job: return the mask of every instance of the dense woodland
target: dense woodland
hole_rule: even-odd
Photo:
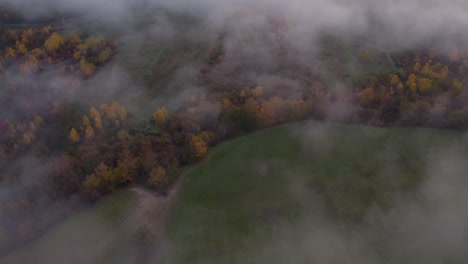
[[[6,186],[25,181],[22,166],[33,164],[31,160],[15,161],[25,156],[40,160],[40,175],[27,175],[34,179],[16,196],[0,205],[0,214],[10,216],[8,221],[0,221],[0,251],[32,239],[73,209],[70,200],[93,202],[103,195],[133,183],[139,183],[164,194],[177,178],[183,166],[204,160],[210,148],[221,141],[248,132],[281,124],[307,119],[328,119],[341,122],[391,126],[423,126],[465,129],[468,123],[468,102],[467,91],[468,49],[457,49],[448,54],[430,49],[421,49],[388,54],[357,44],[351,44],[352,55],[346,54],[344,45],[335,36],[326,36],[321,40],[327,43],[316,61],[306,64],[295,61],[295,52],[289,50],[283,33],[288,27],[273,20],[269,32],[240,36],[229,49],[224,46],[228,32],[214,36],[210,46],[204,53],[204,65],[193,80],[194,85],[206,87],[205,92],[190,94],[176,111],[168,111],[164,105],[158,106],[144,124],[136,120],[121,102],[104,102],[97,106],[71,100],[74,93],[105,64],[110,62],[119,49],[116,40],[73,32],[59,32],[50,26],[22,29],[8,29],[0,26],[0,104],[5,112],[0,113],[0,179]],[[275,43],[273,50],[278,56],[276,65],[262,65],[239,58],[238,50],[265,43]],[[352,61],[364,69],[389,59],[394,63],[387,70],[355,77],[339,66]],[[295,80],[295,85],[285,82],[271,82],[271,86],[262,85],[246,77],[249,72],[256,74],[273,75]],[[346,84],[346,89],[331,89],[322,69],[335,72],[338,80]],[[330,115],[330,108],[338,104],[346,106],[346,114]],[[43,208],[54,208],[54,213],[41,213]],[[10,76],[20,76],[21,82]],[[48,82],[34,82],[43,78]],[[142,129],[149,125],[152,129]]]

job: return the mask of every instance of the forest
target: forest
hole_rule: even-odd
[[[56,22],[55,14],[39,23],[18,27],[15,23],[22,23],[22,17],[4,11],[0,20],[0,111],[0,181],[6,186],[15,186],[19,182],[26,183],[11,196],[5,195],[0,206],[0,215],[8,215],[8,219],[0,219],[0,254],[37,237],[83,204],[93,203],[105,195],[133,184],[143,185],[162,195],[166,194],[186,166],[206,161],[209,149],[224,141],[254,131],[305,120],[317,120],[387,127],[415,126],[464,130],[468,129],[468,48],[460,47],[443,50],[427,47],[419,47],[409,50],[389,51],[374,47],[356,37],[350,37],[324,32],[317,40],[318,50],[315,58],[305,62],[296,59],[300,52],[290,45],[288,32],[290,25],[280,17],[270,15],[264,28],[240,33],[227,26],[209,37],[208,45],[203,46],[191,85],[205,88],[200,92],[192,92],[182,95],[182,99],[176,107],[161,102],[142,118],[129,109],[125,102],[116,100],[89,103],[76,99],[83,86],[103,69],[114,63],[125,45],[119,37],[80,31],[66,30],[62,27],[69,17],[60,13],[62,21]],[[252,49],[267,44],[275,62],[270,64],[246,59],[241,51]],[[279,77],[267,81],[257,80],[250,75]],[[37,175],[25,175],[24,166],[37,171]],[[145,86],[154,80],[142,78],[138,81]],[[135,65],[135,70],[141,70],[145,65]]]

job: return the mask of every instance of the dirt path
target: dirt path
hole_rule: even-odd
[[[134,187],[129,190],[133,191],[137,196],[138,200],[138,204],[126,221],[127,226],[135,233],[140,228],[147,228],[153,236],[156,236],[156,240],[160,239],[165,229],[169,215],[170,210],[178,198],[182,183],[186,178],[186,174],[183,174],[176,182],[166,196],[158,195],[141,187]]]
[[[149,263],[151,259],[158,257],[159,252],[158,252],[162,242],[164,233],[170,213],[171,209],[179,197],[179,193],[182,185],[186,178],[186,173],[183,174],[173,186],[166,196],[158,195],[141,187],[134,187],[130,189],[132,191],[137,195],[138,203],[124,223],[132,236],[143,236],[135,241],[135,250],[133,263]],[[145,236],[149,235],[150,240],[146,240]]]

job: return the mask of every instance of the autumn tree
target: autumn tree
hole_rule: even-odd
[[[169,181],[166,174],[166,169],[161,166],[156,166],[156,167],[152,169],[149,175],[148,182],[151,186],[158,188],[160,188],[166,186],[169,182]]]
[[[361,105],[364,107],[369,107],[373,106],[377,99],[374,89],[371,87],[367,87],[361,91],[358,96],[360,105]]]
[[[44,26],[44,27],[40,29],[40,32],[45,35],[49,35],[52,29],[52,28],[49,24],[48,26]]]
[[[463,85],[457,78],[453,78],[452,80],[452,84],[450,92],[454,95],[458,95],[462,92],[463,86]]]
[[[153,114],[153,118],[157,127],[159,128],[163,128],[167,120],[168,114],[167,110],[164,108],[159,108],[155,110]]]
[[[263,95],[263,87],[261,86],[257,86],[256,88],[252,89],[252,95],[255,97],[259,97]]]
[[[55,54],[60,47],[65,43],[65,41],[64,37],[60,34],[55,32],[45,41],[44,45],[46,49],[46,51],[50,54]]]
[[[269,126],[275,123],[275,116],[273,107],[271,103],[272,102],[267,101],[265,103],[264,101],[261,105],[259,116],[263,126]]]
[[[90,109],[90,116],[94,121],[94,126],[96,129],[103,130],[103,126],[101,116],[99,112],[93,107],[91,108]]]
[[[98,55],[98,62],[101,64],[103,64],[109,60],[112,55],[113,52],[111,48],[107,47]]]
[[[45,53],[42,49],[36,48],[31,51],[31,55],[35,57],[37,59],[43,59],[45,57]]]
[[[16,44],[16,49],[20,54],[24,55],[28,53],[28,50],[25,44],[20,42],[21,41],[17,41]]]
[[[417,78],[415,74],[413,73],[412,75],[411,73],[406,82],[406,83],[410,90],[411,91],[414,93],[416,93],[418,91]]]
[[[391,74],[389,77],[389,85],[396,88],[397,90],[397,91],[401,92],[403,89],[403,84],[397,74]]]
[[[198,136],[205,142],[207,146],[212,146],[216,144],[218,140],[216,133],[212,131],[202,131]]]
[[[80,70],[84,75],[89,77],[90,76],[93,74],[96,68],[96,66],[92,63],[86,61],[86,59],[81,59],[80,62]]]
[[[306,102],[303,101],[305,100],[292,100],[294,101],[289,101],[291,110],[289,118],[292,120],[302,119],[303,118],[307,115],[308,109]]]
[[[88,139],[93,139],[95,135],[94,130],[91,126],[89,126],[89,125],[85,127],[85,138]]]
[[[113,168],[102,162],[95,168],[94,173],[87,176],[85,181],[83,183],[83,187],[87,190],[88,199],[94,200],[99,194],[107,192],[111,192],[115,190],[119,186],[123,185],[131,181],[131,179],[128,173],[124,172],[121,167],[117,167]]]
[[[123,178],[122,184],[126,183],[128,181],[135,179],[137,175],[140,163],[139,158],[132,153],[133,152],[128,149],[124,149],[119,155],[117,162],[117,167],[121,170]]]
[[[101,179],[99,179],[96,175],[92,174],[93,175],[88,176],[84,182],[83,181],[84,192],[84,196],[85,194],[87,200],[92,201],[96,200],[99,196],[100,194],[99,189],[101,186]]]
[[[125,107],[118,103],[118,102],[115,101],[111,104],[101,104],[99,108],[100,108],[101,112],[109,119],[113,121],[118,120],[122,120],[126,119],[127,113]]]
[[[69,38],[71,43],[75,45],[79,44],[80,42],[81,44],[81,39],[79,35],[77,35],[79,34],[75,32],[71,32]]]
[[[249,114],[253,116],[256,116],[260,108],[260,106],[257,100],[253,98],[248,98],[246,102],[243,107],[248,113]]]
[[[157,161],[159,155],[153,150],[153,147],[152,142],[154,138],[151,136],[147,136],[141,139],[140,138],[139,147],[140,155],[139,155],[141,159],[141,164],[144,170],[148,173],[150,172],[154,165]]]
[[[131,136],[130,135],[126,130],[122,129],[117,133],[117,138],[120,140],[127,140],[131,139]]]
[[[32,132],[28,131],[23,134],[23,142],[25,146],[30,145],[34,137],[34,134]]]
[[[100,113],[93,107],[91,107],[90,110],[90,115],[92,119],[93,117],[93,119],[97,117],[100,117]]]
[[[277,122],[283,122],[287,121],[289,109],[287,109],[288,104],[286,104],[284,99],[282,97],[278,96],[275,96],[271,98],[270,97],[269,101],[273,107],[274,115],[276,120],[274,121]]]
[[[433,82],[431,79],[423,77],[419,77],[417,80],[418,88],[421,94],[426,94],[430,92],[432,90],[433,86]]]
[[[20,70],[23,72],[27,73],[31,73],[32,71],[36,69],[39,62],[34,55],[30,55],[28,54],[23,58],[23,62],[20,66]]]
[[[204,159],[206,157],[208,149],[206,144],[200,137],[196,136],[192,136],[192,137],[189,143],[189,149],[191,160],[199,161]]]
[[[79,142],[80,138],[79,134],[78,133],[75,128],[72,128],[69,134],[69,137],[72,142],[75,143]]]
[[[97,52],[100,47],[104,44],[104,39],[99,37],[87,37],[84,42],[84,46],[89,49],[90,49],[91,52]]]
[[[371,51],[370,50],[366,50],[362,52],[360,57],[363,62],[366,63],[370,62],[372,59],[373,55]]]
[[[6,59],[7,58],[16,58],[17,56],[17,54],[15,50],[9,47],[6,47],[4,51]]]

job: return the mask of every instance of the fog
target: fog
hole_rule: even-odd
[[[94,27],[105,31],[111,29],[119,38],[122,44],[121,48],[128,58],[137,62],[149,62],[142,59],[137,60],[131,57],[145,57],[137,51],[143,50],[146,44],[165,45],[182,39],[192,45],[203,43],[207,45],[214,35],[223,30],[227,33],[224,42],[226,57],[221,69],[227,72],[238,67],[242,68],[241,79],[246,79],[253,83],[266,84],[282,82],[298,82],[281,76],[266,75],[264,70],[273,69],[280,63],[278,54],[285,52],[281,49],[286,46],[288,59],[295,63],[306,65],[313,65],[332,80],[336,76],[335,72],[323,68],[317,56],[320,49],[319,39],[324,33],[347,38],[364,39],[365,45],[385,51],[399,51],[415,48],[436,48],[442,50],[447,50],[468,43],[468,19],[466,15],[468,11],[468,2],[459,0],[439,1],[424,1],[384,0],[379,2],[363,0],[354,1],[302,0],[283,1],[275,0],[258,0],[254,1],[234,0],[215,1],[211,0],[199,0],[195,1],[181,0],[168,1],[162,0],[73,1],[53,0],[38,1],[28,0],[3,1],[2,3],[13,8],[28,18],[38,19],[51,11],[60,11],[73,17],[78,16],[80,20],[65,20],[65,27]],[[143,89],[137,85],[138,81],[134,76],[129,76],[121,66],[129,61],[117,60],[112,69],[106,69],[97,75],[86,90],[99,93],[93,98],[106,99],[107,93],[112,101],[118,93],[123,102],[128,97],[138,101],[142,98]],[[181,77],[181,71],[174,70],[175,74],[164,76],[173,83],[163,83],[169,89],[184,89],[194,77],[193,72]],[[169,13],[184,14],[195,19],[196,23],[189,25],[179,23],[168,17]],[[281,30],[280,40],[272,31],[271,20],[278,20],[288,26]],[[259,35],[265,35],[247,46],[240,42]],[[102,88],[94,90],[96,83],[104,83]],[[176,65],[183,70],[187,65]],[[299,86],[304,85],[295,83],[289,86]],[[127,88],[126,92],[122,92],[124,84]],[[156,59],[157,64],[165,63]]]
[[[120,54],[88,80],[82,80],[82,90],[64,93],[61,86],[70,86],[74,78],[46,69],[40,78],[6,70],[0,82],[21,86],[31,83],[42,89],[30,94],[41,108],[46,109],[54,102],[77,101],[87,106],[97,106],[104,102],[120,101],[140,121],[148,119],[155,107],[165,106],[172,111],[179,109],[190,95],[205,93],[207,88],[193,83],[202,62],[195,60],[173,65],[170,72],[150,84],[129,70],[126,64],[143,62],[156,69],[166,62],[163,57],[147,58],[141,52],[146,50],[147,45],[160,45],[163,55],[175,41],[182,41],[190,46],[201,45],[207,46],[216,34],[225,32],[224,47],[227,58],[216,68],[219,72],[236,73],[225,77],[228,81],[260,85],[273,91],[279,86],[300,90],[307,85],[299,78],[276,74],[277,69],[288,62],[318,67],[322,78],[331,78],[333,89],[346,89],[348,85],[335,76],[335,72],[322,66],[320,59],[320,37],[327,33],[345,38],[364,40],[365,45],[387,52],[429,47],[444,51],[468,44],[468,1],[462,0],[357,0],[353,1],[339,0],[99,0],[0,0],[0,4],[12,8],[32,21],[39,20],[56,11],[79,20],[65,20],[65,28],[94,24],[102,32],[111,32],[120,42]],[[384,249],[390,263],[402,263],[409,259],[411,263],[444,263],[448,258],[459,263],[468,257],[464,251],[467,247],[468,212],[464,203],[468,198],[464,190],[467,182],[464,176],[468,170],[462,151],[455,144],[438,153],[429,153],[424,183],[413,193],[394,197],[394,206],[387,211],[377,207],[371,209],[366,216],[364,227],[344,232],[325,213],[319,197],[310,205],[318,214],[311,214],[295,231],[281,230],[270,244],[263,245],[258,254],[258,262],[283,263],[375,263],[380,259],[371,252],[369,233],[385,237]],[[10,165],[2,179],[7,179],[9,174],[21,175],[10,182],[0,184],[0,203],[4,204],[18,196],[33,195],[34,184],[49,184],[41,182],[42,176],[51,169],[44,166],[49,160],[39,160],[24,153]],[[357,109],[343,98],[332,101],[327,98],[322,101],[324,119],[336,122],[353,122]],[[328,142],[327,131],[306,129],[301,131],[305,146],[310,143],[326,152],[332,142]],[[194,24],[179,24],[169,14],[185,14],[193,18]],[[63,209],[55,208],[51,200],[44,200],[36,214]],[[13,120],[21,113],[9,111],[7,106],[0,106],[0,117]],[[272,32],[272,20],[283,21],[285,26],[279,36]],[[201,112],[218,113],[220,108],[213,101]],[[287,62],[279,60],[285,46],[288,51]],[[164,91],[151,98],[148,93],[160,88]],[[0,223],[8,227],[9,217],[1,216]],[[291,194],[303,198],[298,189],[292,189]],[[245,42],[259,35],[263,36],[245,46]],[[76,196],[66,202],[77,206]],[[388,150],[382,150],[383,155],[393,152],[390,145]]]
[[[49,12],[52,6],[57,10],[106,19],[110,21],[127,23],[138,18],[137,7],[151,7],[156,6],[179,12],[185,12],[197,14],[211,24],[222,25],[230,16],[239,12],[250,12],[257,15],[250,16],[247,20],[232,20],[239,25],[245,24],[250,25],[261,19],[255,11],[279,14],[288,20],[297,38],[306,37],[323,29],[337,29],[343,32],[375,36],[379,44],[390,46],[410,44],[425,44],[429,41],[435,41],[442,45],[449,44],[453,41],[466,40],[468,2],[461,0],[450,0],[441,2],[436,0],[383,0],[378,2],[366,0],[349,1],[337,0],[330,1],[326,0],[294,0],[286,2],[277,0],[257,0],[253,1],[239,0],[225,0],[221,1],[205,0],[192,1],[184,0],[167,1],[163,0],[130,0],[96,1],[86,0],[82,1],[56,0],[35,1],[31,0],[2,0],[8,5],[12,6],[29,17],[39,16]]]
[[[466,136],[461,136],[441,144],[430,144],[426,134],[417,139],[415,145],[426,146],[427,151],[423,153],[421,163],[425,164],[422,182],[416,189],[409,191],[397,191],[390,196],[390,209],[385,209],[376,204],[366,212],[363,223],[352,228],[347,227],[326,213],[323,200],[319,196],[311,197],[297,196],[303,201],[308,201],[309,215],[299,227],[288,229],[272,243],[264,246],[266,252],[263,257],[272,263],[283,263],[288,260],[297,263],[305,262],[320,263],[460,263],[468,258],[465,250],[468,245],[468,214],[463,202],[467,199],[463,186],[467,185],[466,173],[468,169],[465,161],[467,152],[465,148]],[[327,151],[336,147],[336,142],[332,142],[333,126],[317,126],[313,123],[291,133],[302,137],[304,149],[317,148],[326,155]],[[391,162],[375,173],[391,181],[398,178],[399,173]],[[387,146],[378,152],[384,160],[392,160],[401,150],[399,146]],[[302,188],[292,184],[291,195],[303,194]],[[369,139],[380,135],[374,131],[365,137]],[[336,164],[341,167],[347,164]]]

